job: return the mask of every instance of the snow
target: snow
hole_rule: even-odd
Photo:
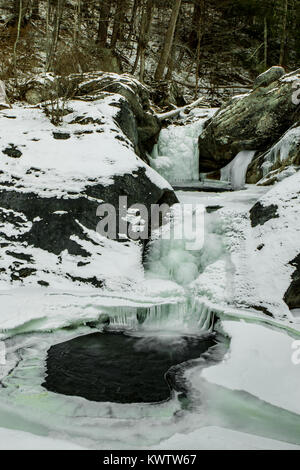
[[[300,414],[300,406],[299,397],[300,381],[299,366],[294,365],[292,361],[292,343],[296,339],[279,331],[242,321],[237,322],[223,321],[222,328],[231,339],[229,352],[221,363],[206,369],[202,372],[202,377],[209,382],[234,390],[245,391],[258,398],[278,407]]]
[[[242,189],[245,185],[247,170],[249,165],[252,161],[256,152],[257,151],[248,151],[244,150],[244,151],[239,152],[236,156],[226,167],[221,170],[221,180],[223,181],[230,182],[234,190]]]
[[[219,310],[236,317],[248,315],[240,309],[230,313],[223,295],[226,290],[228,260],[225,246],[218,251],[218,233],[221,241],[226,233],[230,243],[236,242],[226,227],[233,214],[242,221],[259,196],[263,200],[284,199],[287,185],[292,195],[297,183],[287,184],[284,188],[278,188],[278,194],[272,196],[265,188],[250,186],[244,191],[224,193],[178,193],[182,202],[191,202],[214,206],[219,205],[224,208],[209,215],[206,222],[208,248],[196,262],[203,272],[195,282],[193,294],[200,303],[183,302],[191,287],[179,286],[173,279],[173,262],[181,264],[190,253],[180,245],[173,253],[172,246],[165,246],[168,261],[167,277],[161,280],[161,273],[142,279],[129,291],[100,292],[66,290],[62,292],[46,289],[9,289],[1,293],[1,318],[2,338],[6,337],[10,375],[4,379],[6,387],[1,389],[0,415],[2,426],[7,426],[14,416],[17,428],[28,433],[29,446],[68,446],[56,441],[62,439],[72,445],[98,449],[130,448],[171,449],[293,449],[293,443],[300,443],[298,436],[290,439],[290,428],[274,431],[266,418],[263,430],[251,427],[252,420],[246,409],[236,423],[223,414],[212,390],[203,387],[203,380],[213,387],[225,387],[232,391],[243,390],[268,403],[296,411],[296,397],[299,389],[298,368],[291,363],[291,346],[293,339],[282,330],[267,328],[256,323],[271,322],[271,318],[249,312],[247,324],[223,319],[222,328],[231,339],[230,351],[222,363],[205,369],[195,367],[187,375],[192,385],[192,394],[201,392],[201,400],[195,401],[192,413],[184,413],[175,419],[180,409],[176,399],[161,405],[125,405],[92,403],[78,397],[64,397],[47,392],[41,386],[46,351],[51,345],[91,331],[84,323],[98,319],[101,314],[108,313],[112,320],[112,326],[138,327],[134,320],[138,308],[148,309],[148,318],[141,332],[154,335],[169,330],[174,334],[180,334],[184,331],[199,331],[200,324],[208,329],[210,312],[219,311],[212,302],[220,301]],[[207,275],[209,289],[219,289],[219,298],[212,296],[211,308],[201,308],[202,297],[197,281]],[[54,437],[55,443],[36,442],[36,435]],[[208,396],[212,397],[212,410],[207,404]],[[71,325],[78,327],[72,330],[60,329]],[[14,446],[14,435],[6,444]],[[238,394],[233,400],[245,400]],[[241,230],[241,239],[248,233]],[[220,406],[226,409],[226,399]],[[154,249],[152,261],[157,256]],[[277,379],[282,376],[287,382]],[[119,264],[117,257],[113,264]],[[280,328],[288,328],[283,323]]]
[[[194,450],[198,451],[203,450],[300,450],[299,446],[294,445],[261,437],[216,426],[205,426],[192,432],[184,434],[177,433],[169,439],[163,441],[157,446],[153,447],[153,449],[160,450]]]
[[[115,120],[118,109],[115,105],[125,99],[117,94],[111,94],[94,101],[82,101],[76,100],[68,102],[68,111],[60,127],[54,126],[46,115],[42,106],[28,107],[17,105],[12,109],[0,111],[2,134],[0,142],[0,177],[1,187],[7,191],[34,194],[44,199],[52,197],[61,200],[85,197],[100,204],[103,199],[96,199],[85,195],[85,187],[99,184],[106,186],[112,184],[116,175],[130,174],[140,169],[145,169],[145,173],[154,184],[161,188],[172,189],[166,180],[135,155],[132,145],[119,128]],[[79,228],[86,236],[87,241],[73,235],[71,239],[92,255],[88,261],[83,257],[70,255],[66,250],[59,256],[17,240],[10,240],[10,245],[1,258],[0,289],[7,289],[11,280],[11,264],[15,259],[7,251],[27,256],[32,262],[22,261],[23,267],[37,269],[34,275],[15,282],[19,286],[24,285],[36,287],[37,283],[42,281],[48,283],[53,289],[62,290],[82,287],[80,282],[73,278],[92,279],[97,275],[97,279],[105,281],[105,287],[109,290],[127,289],[143,278],[143,269],[141,261],[141,248],[134,242],[121,244],[103,237],[95,231],[88,230],[75,220]],[[3,234],[3,243],[7,243],[6,237],[19,236],[28,232],[33,225],[23,214],[2,208],[1,213],[5,219],[14,218],[17,222],[1,222],[1,230]],[[21,158],[12,158],[2,152],[12,145],[22,152]],[[70,138],[58,140],[54,138],[56,133],[63,134]],[[54,212],[63,218],[68,212],[59,210]],[[85,119],[89,121],[82,126],[81,121]],[[121,134],[124,141],[115,138]],[[98,220],[95,213],[95,230]],[[35,222],[43,218],[34,218]]]
[[[143,278],[143,268],[141,262],[141,248],[137,243],[121,244],[113,240],[110,240],[90,231],[89,234],[89,240],[86,241],[74,236],[71,237],[76,243],[91,254],[87,262],[86,258],[70,255],[67,250],[63,251],[59,257],[54,254],[41,249],[28,246],[23,243],[15,241],[11,243],[9,250],[15,253],[31,257],[34,261],[34,266],[31,262],[22,261],[22,268],[33,268],[37,269],[34,276],[30,276],[23,281],[19,281],[19,286],[26,285],[33,288],[37,286],[38,281],[43,281],[48,283],[53,289],[62,290],[72,290],[76,284],[77,289],[81,288],[84,292],[86,288],[79,283],[73,280],[70,276],[78,277],[84,279],[93,278],[97,273],[97,278],[105,281],[106,290],[117,290],[128,287]],[[0,274],[0,289],[5,290],[9,287],[10,272],[9,267],[15,258],[7,253],[1,258],[1,267],[6,270]],[[11,235],[14,233],[7,224],[6,229]],[[25,228],[30,228],[30,224],[26,223]],[[82,266],[77,265],[81,260]]]
[[[0,450],[85,450],[84,447],[74,444],[66,440],[62,440],[49,437],[44,437],[31,434],[31,433],[8,429],[6,428],[0,428]]]
[[[292,319],[288,308],[283,299],[290,284],[294,268],[289,264],[300,252],[300,238],[299,199],[300,173],[298,172],[270,188],[247,185],[246,190],[229,193],[178,193],[181,201],[195,204],[199,203],[208,206],[221,206],[219,210],[211,214],[210,220],[215,219],[215,228],[206,231],[206,239],[210,237],[212,232],[218,232],[223,240],[224,246],[223,254],[207,266],[200,272],[198,277],[191,286],[195,295],[204,296],[211,300],[215,299],[216,305],[223,305],[227,303],[233,307],[254,309],[258,307],[264,308],[272,314],[276,319]],[[249,211],[258,199],[263,206],[274,205],[278,207],[277,212],[279,217],[272,218],[262,225],[251,226]],[[217,245],[213,245],[211,250],[217,249]]]
[[[281,82],[293,82],[295,81],[300,82],[300,73],[295,73],[295,71],[294,71],[290,73],[285,75],[281,78],[280,79]]]

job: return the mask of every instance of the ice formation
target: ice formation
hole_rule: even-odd
[[[193,121],[184,125],[171,125],[161,131],[158,142],[154,147],[150,161],[152,167],[158,171],[164,178],[172,184],[199,180],[199,158],[198,139],[203,129],[205,122],[214,115],[217,109],[213,108],[211,109],[195,110],[188,115]]]
[[[238,153],[234,159],[225,167],[221,171],[221,180],[223,181],[230,182],[234,190],[238,190],[243,188],[245,184],[246,176],[248,167],[252,160],[256,152],[245,150]]]
[[[292,157],[292,153],[296,158],[297,149],[300,145],[300,127],[296,125],[287,131],[277,143],[272,146],[270,150],[266,153],[264,157],[264,161],[262,165],[263,174],[263,178],[260,183],[264,182],[264,179],[273,168],[278,164],[283,165],[286,160],[289,165],[288,159]],[[298,169],[294,166],[290,165],[285,168],[277,178],[278,182],[285,177],[290,175]]]

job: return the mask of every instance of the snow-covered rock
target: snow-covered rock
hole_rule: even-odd
[[[124,100],[114,104],[119,108],[119,113],[115,116],[121,129],[134,145],[136,153],[147,162],[147,153],[151,152],[153,146],[157,139],[161,126],[158,120],[150,108],[149,91],[146,87],[133,77],[127,74],[120,74],[99,71],[87,73],[77,74],[73,74],[66,76],[58,76],[51,73],[40,74],[33,77],[22,82],[16,87],[14,82],[9,81],[8,84],[10,93],[13,99],[24,101],[32,105],[36,105],[42,102],[50,102],[51,106],[56,106],[56,102],[60,97],[64,101],[68,99],[79,98],[86,101],[94,100],[109,94],[117,94],[123,96]]]
[[[294,337],[289,335],[284,330],[274,329],[262,325],[241,321],[222,321],[222,330],[231,338],[230,348],[222,362],[204,370],[202,376],[206,381],[231,390],[246,392],[257,398],[277,407],[294,413],[299,416],[300,412],[299,395],[300,377],[298,368],[292,360]],[[196,375],[195,371],[191,371],[191,375]]]
[[[100,219],[96,215],[97,207],[104,202],[118,207],[119,196],[128,196],[128,207],[137,202],[143,203],[149,208],[151,204],[167,201],[171,203],[177,200],[170,185],[136,155],[134,144],[122,129],[126,127],[119,115],[127,107],[131,111],[130,102],[118,93],[103,93],[89,100],[69,100],[64,106],[61,126],[52,125],[46,114],[51,114],[51,104],[33,107],[20,105],[0,113],[2,134],[0,144],[0,285],[7,287],[10,282],[15,285],[46,286],[65,288],[86,284],[96,287],[116,288],[129,285],[142,276],[141,247],[132,241],[121,243],[101,237],[95,230]],[[132,115],[134,121],[136,116],[133,110]]]
[[[235,270],[233,282],[234,286],[234,295],[236,302],[253,307],[276,317],[292,317],[288,308],[295,309],[300,307],[299,296],[299,265],[298,261],[300,252],[300,220],[299,216],[300,198],[299,188],[300,184],[300,171],[276,185],[262,197],[250,210],[250,219],[245,215],[240,214],[232,218],[232,235],[235,240],[231,248],[231,255]]]

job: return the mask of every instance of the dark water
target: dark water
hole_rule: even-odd
[[[50,391],[66,395],[80,396],[93,401],[104,402],[108,401],[123,403],[159,402],[170,398],[173,380],[167,380],[169,369],[173,366],[198,357],[216,343],[213,336],[157,337],[141,337],[127,336],[123,333],[96,333],[79,337],[51,347],[48,352],[47,361],[47,373],[46,380],[43,386]]]

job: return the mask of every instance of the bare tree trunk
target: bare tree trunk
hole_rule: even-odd
[[[108,30],[109,26],[110,19],[111,5],[111,1],[109,0],[102,0],[101,2],[99,20],[98,32],[96,42],[101,47],[105,47],[107,43]]]
[[[141,45],[145,32],[144,33],[145,27],[145,10],[146,0],[140,0],[141,2],[141,11],[140,30],[139,38],[138,42],[136,56],[134,64],[131,72],[133,75],[136,71],[139,61],[140,57]]]
[[[168,68],[166,76],[166,80],[172,80],[173,73],[175,64],[175,60],[177,43],[177,34],[175,29],[175,31],[174,38],[171,51],[169,57],[168,64]]]
[[[113,30],[110,47],[112,48],[110,49],[115,49],[119,38],[120,38],[120,34],[123,24],[124,26],[125,15],[127,4],[126,0],[116,0],[116,9],[114,21]]]
[[[47,60],[46,71],[48,71],[51,69],[57,48],[57,45],[59,37],[62,17],[65,0],[57,0],[56,3],[56,7],[54,17],[54,23],[52,35],[52,40],[50,45],[49,52]]]
[[[169,57],[172,47],[174,36],[176,26],[182,1],[183,0],[174,0],[174,4],[167,32],[161,54],[155,74],[155,79],[160,80],[163,78],[165,70]]]
[[[265,15],[264,22],[264,63],[265,71],[268,67],[268,25],[267,18]]]
[[[50,52],[51,43],[50,38],[50,0],[47,0],[46,17],[46,62],[45,69],[47,72],[47,67],[48,59]]]
[[[32,0],[32,6],[31,15],[31,19],[35,20],[39,19],[39,0]]]
[[[288,0],[283,0],[284,4],[283,16],[282,35],[281,39],[280,52],[279,65],[283,65],[284,61],[285,49],[286,45],[287,33],[287,25],[288,5]]]
[[[204,0],[200,0],[199,11],[199,15],[197,31],[198,41],[197,40],[196,59],[196,63],[195,84],[196,82],[195,91],[195,98],[196,100],[198,94],[199,78],[200,59],[201,53],[201,42],[204,32],[203,28],[204,22],[204,9],[205,5]]]
[[[20,36],[21,24],[22,20],[23,4],[22,0],[18,0],[19,6],[19,12],[17,30],[17,34],[16,39],[14,45],[13,54],[14,66],[14,70],[16,81],[17,79],[17,47]]]
[[[22,24],[26,13],[30,3],[30,0],[22,0],[22,4],[21,11],[20,13],[20,0],[14,0],[13,2],[12,17],[9,23],[12,27],[13,26],[17,25],[20,20],[20,29],[22,26]],[[20,17],[21,14],[21,19]]]
[[[191,46],[194,46],[198,40],[198,30],[199,18],[201,15],[201,10],[200,6],[198,2],[202,0],[196,0],[193,11],[192,21],[191,34],[190,32],[189,42]]]
[[[174,71],[175,60],[176,46],[176,42],[174,37],[174,41],[173,44],[169,58],[168,65],[167,73],[165,78],[167,79],[165,80],[172,80],[173,71]]]
[[[140,58],[141,60],[141,67],[140,75],[144,75],[145,62],[144,64],[145,56],[145,52],[147,45],[148,40],[147,39],[151,25],[152,15],[153,0],[141,0],[141,11],[140,32],[135,62],[132,69],[132,74],[135,74]]]
[[[130,22],[129,31],[127,39],[128,44],[130,41],[134,30],[137,13],[138,8],[140,0],[134,0],[133,6],[132,9]]]
[[[147,46],[149,41],[149,37],[152,20],[153,16],[153,12],[154,0],[147,0],[146,6],[145,10],[144,31],[143,37],[140,43],[141,44],[140,49],[140,80],[142,83],[144,79],[145,67],[145,55]]]
[[[76,19],[74,28],[73,37],[74,46],[77,47],[80,34],[81,24],[81,0],[77,0],[76,11]]]

